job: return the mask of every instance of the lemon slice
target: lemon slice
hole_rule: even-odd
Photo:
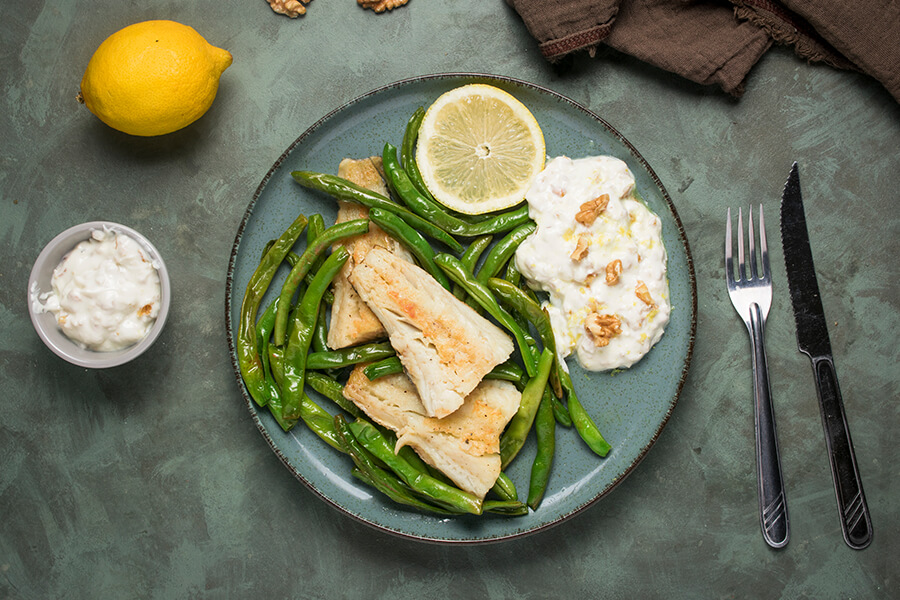
[[[477,215],[504,209],[522,202],[533,178],[543,169],[545,158],[545,144],[542,132],[533,115],[520,101],[501,89],[486,84],[471,84],[456,88],[440,96],[428,109],[419,131],[416,153],[416,162],[426,186],[438,202],[463,214]]]

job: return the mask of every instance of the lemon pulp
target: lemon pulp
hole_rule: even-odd
[[[532,179],[542,170],[545,160],[545,146],[542,132],[533,115],[520,101],[501,89],[486,84],[469,84],[444,93],[427,110],[419,132],[416,153],[416,161],[425,183],[435,199],[449,208],[465,214],[481,214],[507,208],[522,202]]]

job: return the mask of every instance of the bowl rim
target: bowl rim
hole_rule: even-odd
[[[86,368],[102,369],[122,365],[140,356],[156,341],[165,326],[171,303],[171,289],[167,267],[161,253],[143,234],[128,226],[112,221],[89,221],[72,226],[59,233],[46,244],[33,264],[28,283],[27,296],[28,309],[31,321],[39,337],[52,352],[69,363]],[[155,322],[148,333],[138,342],[123,349],[112,351],[95,351],[84,348],[66,336],[56,325],[51,313],[35,311],[36,296],[49,290],[39,289],[38,282],[49,267],[51,273],[56,266],[77,244],[90,238],[92,231],[102,229],[123,234],[135,240],[150,257],[156,267],[160,282],[160,309]],[[56,256],[60,257],[54,264],[48,265]],[[41,315],[50,315],[50,320]]]

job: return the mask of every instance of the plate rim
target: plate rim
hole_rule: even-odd
[[[574,100],[545,86],[509,76],[475,72],[444,72],[409,77],[372,89],[345,102],[318,119],[299,135],[280,155],[261,180],[243,214],[232,247],[227,270],[225,290],[225,318],[230,362],[241,394],[254,422],[271,449],[287,469],[315,495],[344,515],[384,533],[404,539],[443,545],[477,545],[502,542],[537,534],[561,524],[584,512],[615,489],[635,470],[658,440],[668,422],[681,396],[693,357],[696,334],[698,305],[696,275],[691,251],[683,223],[667,190],[653,169],[631,142],[607,121],[591,110]],[[257,203],[271,178],[296,147],[336,115],[373,96],[419,82],[458,79],[493,81],[532,89],[561,101],[600,123],[621,143],[627,148],[659,189],[674,220],[680,241],[685,251],[690,293],[690,326],[687,350],[674,396],[670,401],[664,416],[651,438],[638,455],[610,485],[594,497],[555,519],[524,531],[515,531],[507,535],[484,538],[453,539],[419,535],[389,527],[348,510],[319,490],[298,471],[277,446],[260,419],[256,407],[243,382],[236,354],[234,324],[232,318],[235,267],[241,240]]]

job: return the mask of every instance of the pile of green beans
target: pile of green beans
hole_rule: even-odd
[[[291,176],[302,186],[325,193],[338,200],[356,202],[370,209],[368,217],[326,227],[321,215],[299,216],[279,238],[268,243],[241,304],[236,349],[238,364],[249,394],[259,407],[267,407],[280,427],[288,432],[300,421],[330,446],[349,457],[351,474],[398,504],[440,515],[485,514],[520,516],[538,508],[550,481],[558,427],[573,427],[589,449],[604,458],[611,448],[577,397],[565,365],[558,357],[549,317],[515,266],[515,250],[537,227],[529,218],[527,204],[500,213],[480,216],[461,215],[448,210],[433,198],[423,181],[413,154],[424,111],[420,106],[409,119],[400,148],[386,142],[382,151],[385,178],[392,197],[383,196],[334,175],[295,170]],[[330,286],[350,256],[341,243],[368,231],[371,223],[377,225],[409,250],[417,264],[457,298],[494,321],[516,341],[515,357],[494,368],[485,378],[511,381],[522,394],[521,404],[500,438],[502,473],[484,501],[456,487],[445,476],[423,462],[409,446],[395,453],[395,433],[369,422],[365,414],[343,395],[344,382],[352,369],[360,364],[370,380],[403,372],[403,364],[388,341],[375,341],[337,350],[327,347],[329,307],[333,300]],[[536,445],[525,502],[519,500],[515,484],[505,473],[533,430]],[[309,397],[308,387],[335,406],[332,412]],[[271,286],[280,268],[287,272],[280,288]],[[294,250],[306,228],[305,247]],[[267,293],[274,299],[261,311]]]

